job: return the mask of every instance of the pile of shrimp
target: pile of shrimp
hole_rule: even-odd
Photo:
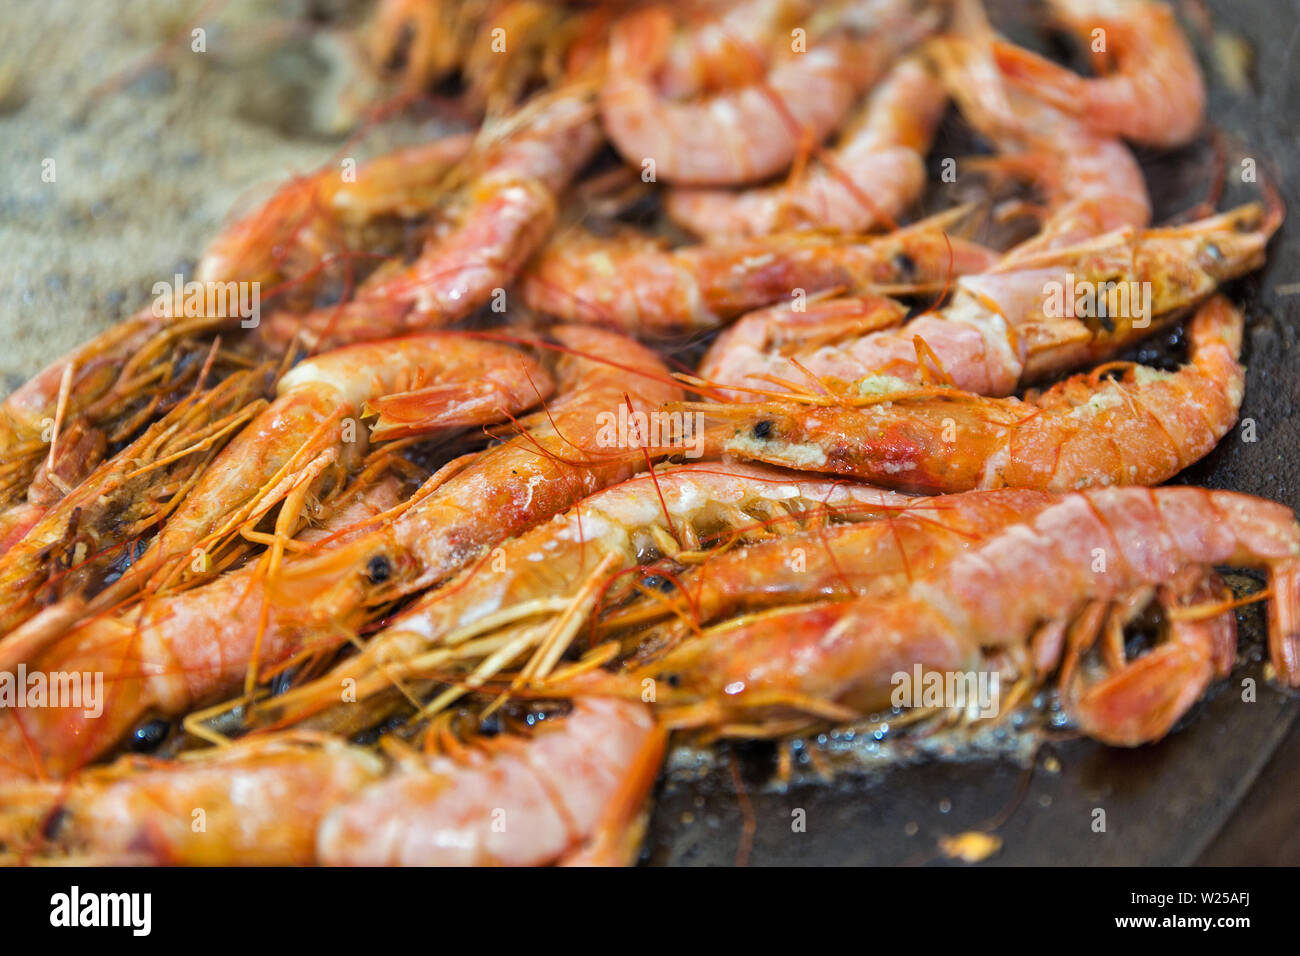
[[[1053,26],[1095,52],[1092,73],[1080,73],[1006,41],[975,0],[703,0],[674,4],[382,0],[366,34],[378,73],[417,94],[456,83],[479,128],[376,157],[344,179],[334,167],[292,180],[213,239],[194,271],[200,284],[257,282],[269,289],[259,321],[145,309],[42,371],[0,405],[0,855],[7,862],[350,864],[609,864],[635,861],[665,754],[674,742],[796,738],[840,725],[888,721],[908,735],[972,727],[1055,700],[1078,733],[1116,747],[1164,737],[1236,662],[1236,607],[1266,599],[1271,679],[1300,688],[1300,526],[1288,507],[1236,493],[1163,485],[1232,432],[1244,401],[1243,315],[1221,288],[1261,265],[1283,210],[1266,183],[1257,202],[1157,225],[1132,146],[1172,150],[1202,137],[1206,94],[1195,53],[1167,5],[1155,0],[1045,0]],[[961,162],[986,196],[918,213],[937,174],[931,145],[950,108],[989,151]],[[900,675],[989,676],[1000,691],[991,714],[967,701],[898,698]],[[1171,371],[1124,360],[1136,342],[1183,322],[1187,362]],[[1265,574],[1267,591],[1235,597],[1215,569],[1229,564]]]

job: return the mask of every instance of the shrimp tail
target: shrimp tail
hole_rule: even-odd
[[[1294,688],[1300,687],[1300,560],[1282,563],[1270,569],[1269,582],[1272,598],[1268,632],[1271,661],[1278,679],[1288,686]]]

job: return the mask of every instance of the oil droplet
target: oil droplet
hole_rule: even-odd
[[[1002,839],[993,834],[971,831],[953,836],[940,838],[939,845],[942,852],[951,859],[958,859],[968,863],[980,862],[999,852],[1003,844]]]

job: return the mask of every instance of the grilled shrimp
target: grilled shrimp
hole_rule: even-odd
[[[385,761],[372,753],[325,736],[300,732],[237,742],[229,747],[191,753],[176,761],[130,756],[102,768],[88,769],[67,782],[18,784],[0,788],[0,857],[28,861],[62,859],[104,865],[305,865],[315,862],[318,823],[331,808],[382,776]]]
[[[944,88],[918,59],[906,59],[897,65],[872,95],[860,119],[844,131],[835,150],[804,173],[797,182],[738,191],[675,189],[668,198],[667,213],[675,222],[697,235],[711,237],[749,237],[795,228],[816,228],[851,233],[864,232],[877,225],[889,225],[920,194],[925,184],[924,157],[947,100]]]
[[[878,394],[939,381],[983,395],[1001,396],[1041,378],[1105,359],[1171,321],[1228,280],[1258,267],[1281,213],[1251,204],[1186,226],[1132,232],[1125,229],[1069,249],[1050,249],[1005,260],[983,273],[960,277],[951,304],[903,324],[905,310],[897,302],[871,295],[809,303],[801,313],[783,305],[748,315],[720,335],[701,364],[700,377],[716,386],[721,398],[739,398],[742,392],[809,389],[809,376],[853,382],[874,375],[872,387]],[[1150,303],[1142,302],[1143,291],[1150,290]],[[1093,293],[1092,306],[1080,297]]]
[[[850,387],[851,394],[803,395],[801,403],[775,402],[747,405],[684,405],[685,410],[705,412],[729,423],[710,435],[706,449],[771,464],[853,476],[893,488],[944,492],[1004,486],[1066,491],[1102,485],[1157,485],[1205,455],[1234,425],[1244,390],[1244,370],[1238,361],[1244,319],[1225,297],[1215,297],[1202,306],[1188,327],[1189,363],[1173,374],[1125,363],[1112,363],[1024,398],[988,398],[946,388],[910,388],[903,382],[866,378]],[[1123,368],[1123,377],[1109,380],[1104,374]]]
[[[105,671],[112,694],[101,717],[92,720],[54,709],[0,719],[0,774],[58,776],[106,751],[140,718],[151,711],[174,715],[232,693],[246,677],[297,655],[330,652],[379,605],[442,580],[475,558],[482,550],[550,518],[601,487],[620,481],[645,468],[647,449],[601,448],[598,438],[603,414],[616,416],[620,408],[647,414],[682,395],[656,356],[621,336],[588,327],[562,327],[554,333],[566,351],[557,369],[558,396],[546,410],[520,422],[522,433],[510,441],[443,468],[386,522],[365,522],[305,555],[290,555],[273,575],[249,566],[187,591],[146,600],[137,609],[85,619],[30,660],[28,669]]]
[[[466,161],[468,181],[449,199],[442,220],[412,265],[383,265],[362,284],[351,301],[303,315],[280,312],[263,321],[259,331],[263,339],[282,348],[296,337],[318,349],[450,324],[486,304],[497,289],[503,289],[550,231],[556,216],[558,195],[600,146],[600,134],[588,93],[572,88],[544,96],[502,121]]]
[[[860,288],[882,285],[939,288],[949,275],[981,271],[992,265],[994,254],[970,242],[946,236],[938,223],[926,220],[881,237],[866,239],[799,233],[691,246],[670,251],[655,242],[635,236],[611,240],[581,234],[559,237],[541,252],[522,276],[522,293],[529,307],[567,320],[596,323],[648,338],[715,327],[747,311],[804,293],[811,294],[834,288]]]
[[[40,505],[29,529],[0,558],[0,646],[10,646],[10,631],[36,614],[68,620],[63,601],[96,583],[127,550],[133,556],[136,540],[165,520],[175,504],[192,487],[232,436],[263,409],[272,369],[265,367],[236,373],[209,390],[192,395],[146,429],[142,435],[56,501]],[[0,649],[0,662],[10,658]]]
[[[1133,154],[1122,142],[1093,132],[1074,115],[1063,112],[1009,83],[997,66],[995,51],[998,39],[986,22],[980,19],[957,32],[932,39],[927,49],[966,120],[1000,149],[1000,156],[975,161],[978,166],[1030,180],[1045,193],[1046,208],[1039,234],[1015,247],[1003,260],[1004,266],[1021,256],[1048,249],[1071,246],[1116,229],[1147,227],[1152,216],[1145,178]],[[965,11],[970,16],[979,15],[978,5]]]
[[[341,681],[352,680],[358,702],[404,678],[465,668],[486,658],[492,663],[475,670],[462,686],[477,687],[512,660],[536,654],[536,662],[554,662],[615,584],[635,581],[626,574],[654,553],[670,558],[714,540],[760,540],[802,525],[877,517],[903,507],[910,499],[887,491],[752,466],[691,464],[632,479],[585,498],[570,510],[495,549],[489,567],[474,566],[420,599],[369,640],[364,650],[319,679],[254,707],[254,716],[284,724],[297,721],[325,705],[337,703]],[[509,657],[498,647],[479,652],[484,638],[523,621],[530,631],[513,642]],[[346,704],[339,720],[374,719],[374,714]],[[355,732],[365,728],[335,721],[320,726]],[[549,665],[528,670],[535,679],[545,678]]]
[[[318,861],[327,865],[541,865],[551,863],[619,865],[633,861],[640,844],[639,812],[657,776],[667,737],[641,702],[588,696],[575,698],[568,716],[542,722],[530,739],[503,735],[456,754],[412,759],[396,773],[344,800],[327,814],[317,832]]]
[[[1204,124],[1206,95],[1203,78],[1193,50],[1167,3],[1146,0],[1048,0],[1056,21],[1087,44],[1104,43],[1104,49],[1095,53],[1094,60],[1115,65],[1113,71],[1097,77],[1085,77],[1003,40],[996,44],[997,63],[1002,72],[1033,94],[1076,116],[1098,135],[1117,135],[1141,144],[1166,148],[1180,146],[1192,140]]]
[[[838,126],[861,93],[878,79],[895,37],[887,37],[885,27],[865,38],[840,29],[809,38],[807,52],[786,53],[761,80],[715,93],[678,101],[665,98],[654,79],[672,47],[673,16],[669,6],[656,5],[632,11],[613,25],[605,79],[601,92],[601,112],[606,132],[623,157],[636,166],[653,160],[656,176],[674,183],[694,185],[724,185],[756,181],[781,171],[794,160],[802,143],[817,144]],[[908,15],[904,0],[890,0],[881,16],[886,23]],[[757,51],[739,48],[737,57],[753,60]]]
[[[1287,507],[1236,493],[1169,487],[1153,489],[1108,489],[1072,494],[945,562],[895,595],[784,608],[730,621],[688,640],[646,671],[679,687],[661,718],[670,726],[706,726],[760,734],[766,722],[801,713],[841,719],[888,710],[897,675],[921,669],[951,674],[993,666],[983,653],[1021,649],[1043,631],[1056,632],[1098,602],[1125,601],[1136,591],[1172,582],[1183,574],[1227,564],[1267,569],[1270,583],[1270,650],[1279,679],[1292,686],[1300,684],[1300,528]],[[1141,694],[1129,698],[1145,711],[1131,715],[1091,709],[1088,731],[1121,744],[1157,737],[1170,723],[1164,697],[1148,711]],[[1161,658],[1158,651],[1152,666],[1169,680],[1188,680],[1183,660]]]
[[[63,777],[109,750],[140,721],[152,714],[175,716],[188,712],[194,705],[236,692],[262,648],[271,660],[292,635],[298,639],[317,633],[300,617],[278,625],[264,644],[259,642],[259,617],[268,613],[264,596],[264,576],[254,562],[194,589],[147,600],[123,611],[85,618],[50,643],[43,633],[33,647],[12,645],[19,632],[5,636],[6,661],[26,662],[28,673],[102,675],[104,692],[95,709],[68,707],[0,709],[0,781]],[[353,501],[342,503],[323,525],[329,541],[345,544],[363,532],[374,519],[397,504],[397,482],[387,479],[357,491]]]
[[[630,863],[639,845],[642,806],[658,772],[666,739],[644,704],[594,696],[577,697],[567,715],[546,717],[528,736],[511,733],[466,744],[455,741],[445,754],[403,753],[395,762],[331,736],[300,731],[247,738],[223,748],[189,753],[173,761],[128,756],[107,767],[89,769],[62,783],[17,783],[0,789],[0,859],[91,862],[99,864],[284,865],[393,863],[423,865],[590,863],[605,865]]]
[[[379,415],[370,432],[372,441],[500,422],[548,398],[555,386],[544,366],[516,348],[460,333],[432,333],[347,347],[301,362],[279,380],[276,399],[219,454],[168,520],[155,540],[121,577],[86,607],[90,613],[113,606],[141,589],[152,591],[174,582],[182,567],[193,563],[193,548],[213,552],[236,527],[250,526],[284,500],[299,502],[319,496],[320,486],[338,467],[350,472],[365,453],[368,438],[358,420],[363,413]]]

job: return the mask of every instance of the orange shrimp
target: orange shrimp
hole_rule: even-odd
[[[673,14],[665,4],[634,10],[612,26],[607,75],[601,91],[601,111],[606,131],[623,158],[637,166],[652,160],[656,178],[687,185],[728,185],[760,180],[789,166],[803,146],[819,144],[843,120],[861,93],[878,79],[897,45],[923,32],[907,0],[879,2],[856,22],[835,14],[827,34],[809,36],[806,52],[786,52],[760,80],[713,94],[676,101],[664,97],[654,77],[672,51]],[[756,50],[736,50],[741,59],[755,59]]]
[[[559,194],[601,144],[590,95],[577,88],[543,96],[493,127],[466,162],[469,170],[465,184],[449,199],[441,221],[412,265],[393,263],[380,268],[361,285],[352,301],[300,315],[281,311],[263,321],[258,331],[262,339],[280,350],[297,337],[315,350],[447,325],[473,312],[506,286],[549,232],[556,217]]]
[[[810,168],[797,182],[742,191],[676,189],[668,196],[667,213],[676,223],[697,235],[709,237],[747,237],[796,228],[813,228],[850,233],[864,232],[878,225],[889,225],[923,191],[926,175],[924,157],[947,101],[944,88],[920,61],[911,57],[900,62],[873,93],[860,118],[842,133],[836,148],[825,161]]]
[[[345,178],[341,169],[330,166],[310,175],[292,179],[255,210],[226,227],[206,248],[194,272],[199,282],[251,281],[271,286],[303,276],[332,254],[348,251],[354,244],[348,235],[387,216],[410,218],[430,212],[441,197],[440,182],[468,153],[474,137],[464,133],[383,154],[357,167],[354,176]]]
[[[575,698],[568,716],[542,722],[530,740],[504,734],[454,756],[437,755],[409,761],[410,766],[344,800],[326,815],[317,832],[318,861],[327,865],[542,865],[550,863],[620,865],[632,863],[641,842],[637,816],[657,775],[667,736],[655,723],[648,706],[639,702],[589,696]]]
[[[1177,147],[1191,141],[1204,124],[1206,92],[1198,61],[1168,4],[1146,0],[1048,0],[1057,21],[1094,50],[1094,61],[1113,63],[1114,71],[1088,79],[1019,47],[1000,40],[996,45],[997,64],[1004,74],[1033,94],[1072,114],[1099,135],[1120,136],[1138,143],[1165,148]]]
[[[173,761],[128,756],[107,767],[90,769],[63,783],[19,783],[0,788],[0,859],[108,864],[220,865],[395,864],[426,865],[583,863],[609,866],[633,861],[644,825],[643,807],[662,760],[666,736],[643,703],[593,696],[575,698],[567,716],[547,715],[530,734],[511,733],[455,745],[447,754],[400,751],[394,761],[327,735],[296,731],[248,738],[218,749],[190,752]],[[195,826],[196,807],[203,811],[203,827]]]
[[[947,492],[978,488],[1016,487],[1066,491],[1102,485],[1157,485],[1205,455],[1234,425],[1244,390],[1244,370],[1238,361],[1244,319],[1225,297],[1215,297],[1202,306],[1188,328],[1189,363],[1173,374],[1128,364],[1121,379],[1103,377],[1115,364],[1061,382],[1041,394],[1017,398],[988,398],[946,388],[908,389],[904,383],[863,379],[847,393],[802,396],[800,401],[744,405],[683,405],[684,410],[705,412],[729,423],[711,436],[706,449],[770,464],[853,476],[898,489]]]
[[[550,397],[555,385],[545,367],[532,357],[510,346],[459,333],[432,333],[347,347],[301,362],[279,380],[276,400],[248,424],[213,461],[169,517],[152,543],[114,583],[76,610],[79,616],[114,607],[142,589],[151,592],[177,583],[197,561],[207,567],[228,537],[240,528],[250,528],[283,501],[295,504],[276,521],[280,534],[291,534],[302,503],[320,496],[325,484],[353,471],[369,444],[361,413],[380,415],[368,438],[378,440],[414,434],[432,434],[505,420]],[[22,643],[29,647],[35,635],[27,632]],[[46,626],[47,638],[58,636]]]
[[[419,599],[369,640],[361,653],[345,660],[323,677],[253,707],[253,720],[274,719],[276,727],[295,722],[326,706],[337,704],[340,681],[353,680],[356,700],[362,700],[404,679],[478,664],[464,685],[478,687],[514,660],[532,656],[538,666],[525,669],[534,683],[548,676],[543,661],[556,661],[589,616],[598,611],[606,589],[625,578],[627,572],[658,554],[669,558],[701,549],[706,541],[760,540],[791,528],[835,520],[863,520],[898,510],[910,501],[903,496],[855,484],[826,480],[753,466],[693,464],[636,477],[587,497],[565,513],[500,546],[492,555],[491,569],[475,566]],[[494,643],[489,652],[481,639],[524,621],[531,633],[514,637],[508,654]],[[342,719],[376,720],[373,712],[342,715]],[[342,725],[333,718],[326,726],[338,732]],[[349,733],[366,728],[347,724]]]
[[[93,701],[83,695],[82,706],[0,709],[0,782],[38,778],[62,778],[110,749],[140,721],[152,714],[174,716],[186,713],[197,704],[223,698],[238,689],[258,651],[264,575],[254,562],[191,590],[148,599],[124,611],[83,618],[51,642],[44,633],[32,646],[13,646],[18,631],[5,636],[6,668],[22,663],[28,673],[81,675],[87,688],[102,680],[102,693]],[[397,504],[397,482],[388,480],[360,490],[354,502],[341,504],[324,524],[334,542],[345,544],[359,535],[371,521]],[[317,633],[300,617],[289,623],[281,620],[264,644],[267,657],[273,660],[283,644]]]
[[[1151,210],[1144,175],[1131,151],[1121,142],[1094,132],[1076,118],[1009,84],[997,65],[995,51],[998,41],[976,3],[958,7],[958,22],[964,25],[956,32],[930,40],[928,48],[965,119],[999,148],[1001,156],[973,161],[973,166],[1027,177],[1046,192],[1047,206],[1039,233],[1010,251],[1003,261],[1004,266],[1025,254],[1069,246],[1124,227],[1142,228],[1150,224]]]
[[[522,275],[522,295],[532,309],[568,320],[601,324],[647,338],[715,328],[744,312],[785,299],[835,288],[868,288],[879,285],[938,289],[951,276],[982,271],[993,264],[994,254],[973,243],[946,236],[941,227],[948,219],[926,220],[881,237],[866,239],[799,233],[691,246],[669,251],[653,241],[634,236],[611,240],[582,235],[560,237],[545,248]]]
[[[0,557],[0,648],[9,644],[13,629],[35,615],[66,621],[73,604],[63,605],[63,598],[73,598],[97,583],[128,550],[133,555],[136,541],[165,519],[176,501],[181,499],[234,434],[267,405],[264,399],[272,376],[269,366],[233,374],[212,389],[191,395],[146,429],[143,434],[56,501],[41,505],[28,531]]]
[[[379,756],[325,736],[299,732],[238,742],[226,748],[192,752],[173,762],[130,755],[107,767],[88,770],[67,782],[18,784],[0,788],[0,857],[26,862],[59,860],[106,865],[307,865],[315,862],[318,824],[335,805],[381,777],[385,764]],[[196,826],[196,809],[202,810],[202,826]]]
[[[671,678],[677,687],[660,718],[670,727],[705,726],[748,735],[762,734],[766,725],[789,728],[789,717],[843,719],[890,710],[899,675],[922,671],[955,676],[1010,665],[985,655],[1025,647],[1043,629],[1059,629],[1096,602],[1122,601],[1134,591],[1174,581],[1183,574],[1227,564],[1267,569],[1270,583],[1270,646],[1279,679],[1293,687],[1300,683],[1300,527],[1286,507],[1233,492],[1167,487],[1154,489],[1107,489],[1073,494],[946,561],[896,594],[781,609],[731,621],[690,639],[646,670],[659,678]],[[1115,743],[1154,739],[1170,724],[1163,702],[1146,711],[1141,694],[1129,698],[1143,713],[1109,714],[1099,707],[1091,713],[1116,728]],[[1169,680],[1189,679],[1181,661],[1156,658],[1154,665]]]
[[[748,315],[720,335],[701,364],[700,377],[716,386],[721,397],[738,399],[743,392],[808,389],[808,375],[850,382],[871,376],[875,392],[902,391],[937,380],[980,395],[1002,396],[1036,380],[1104,359],[1166,325],[1226,281],[1258,267],[1281,215],[1252,204],[1187,226],[1132,232],[1125,229],[1069,249],[1047,249],[1032,255],[1022,251],[985,272],[960,277],[950,305],[903,323],[906,311],[898,303],[875,295],[810,303],[801,313],[782,305]],[[1078,296],[1095,291],[1093,309],[1077,308]]]
[[[30,671],[105,671],[110,697],[98,719],[59,709],[0,713],[0,776],[63,775],[107,750],[140,718],[150,712],[178,714],[228,695],[251,673],[300,655],[331,652],[380,605],[446,578],[493,545],[550,518],[601,487],[621,481],[646,467],[646,449],[600,447],[602,415],[617,415],[620,408],[646,415],[682,395],[655,354],[620,336],[588,327],[562,327],[553,333],[566,351],[557,369],[558,396],[545,410],[520,423],[521,435],[435,474],[399,511],[367,523],[305,555],[290,555],[273,575],[250,565],[190,590],[151,599],[122,613],[85,619],[30,660]]]

